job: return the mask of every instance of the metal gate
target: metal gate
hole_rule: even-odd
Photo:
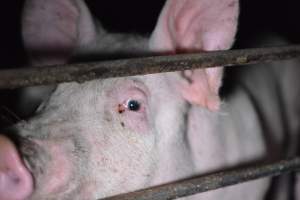
[[[99,78],[103,79],[106,78],[148,74],[157,73],[186,70],[200,68],[207,68],[217,66],[226,66],[243,65],[264,62],[272,62],[278,60],[290,59],[300,57],[300,45],[286,46],[278,47],[234,50],[207,52],[196,54],[189,54],[169,56],[161,56],[141,58],[127,59],[111,61],[96,62],[73,64],[38,67],[31,67],[19,69],[6,69],[0,71],[0,89],[14,88],[37,85],[53,84],[72,81],[81,82]],[[160,200],[173,199],[186,196],[211,190],[252,180],[269,176],[274,176],[300,169],[300,158],[292,158],[290,159],[282,160],[274,163],[221,172],[204,176],[196,177],[190,179],[154,187],[109,198],[105,198],[105,200],[111,200],[120,199],[133,200],[137,199],[142,200]]]

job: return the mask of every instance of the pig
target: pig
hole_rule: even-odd
[[[222,81],[223,68],[219,66],[214,68],[117,78],[101,79],[80,83],[72,82],[57,85],[36,111],[35,115],[27,121],[22,121],[0,135],[0,200],[77,199],[98,199],[167,183],[263,160],[269,159],[269,148],[262,119],[267,119],[268,131],[276,133],[275,141],[281,142],[284,127],[281,122],[281,109],[286,107],[273,100],[278,93],[291,97],[284,100],[288,108],[288,117],[295,117],[298,91],[293,92],[288,89],[293,84],[287,78],[277,81],[278,76],[267,77],[269,70],[263,68],[262,73],[252,70],[240,76],[241,84],[237,85],[225,101],[221,101],[219,91]],[[25,0],[22,22],[24,43],[31,64],[36,66],[68,63],[77,58],[100,54],[127,53],[133,55],[159,55],[229,49],[234,41],[237,28],[239,9],[238,0],[167,0],[158,19],[156,27],[149,38],[107,32],[92,15],[83,0]],[[183,199],[229,200],[236,199],[263,199],[270,185],[270,179],[262,179],[189,197]],[[286,72],[287,76],[297,80],[297,74]],[[293,121],[293,131],[297,131],[297,121]],[[255,78],[254,83],[247,74],[252,74]],[[282,87],[278,88],[273,82],[280,83]],[[279,157],[274,152],[273,157]],[[266,82],[271,84],[259,85]]]

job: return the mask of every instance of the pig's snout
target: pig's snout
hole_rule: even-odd
[[[0,200],[23,200],[28,198],[31,194],[33,190],[33,179],[29,171],[24,164],[15,146],[7,137],[0,135]]]

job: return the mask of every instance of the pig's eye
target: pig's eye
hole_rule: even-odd
[[[139,111],[141,107],[140,102],[139,102],[136,100],[128,100],[126,104],[126,106],[129,110],[134,111]]]

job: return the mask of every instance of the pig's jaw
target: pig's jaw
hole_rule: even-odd
[[[76,163],[71,163],[66,154],[68,154],[69,157],[73,155],[68,151],[74,151],[74,144],[71,139],[67,141],[65,140],[60,141],[52,140],[46,140],[48,141],[34,139],[34,141],[38,146],[42,146],[43,149],[47,149],[47,152],[42,152],[38,157],[47,157],[47,161],[43,161],[42,158],[38,158],[38,160],[33,160],[42,165],[45,169],[41,172],[37,168],[32,170],[35,180],[35,187],[31,197],[30,198],[31,200],[42,199],[58,199],[62,200],[65,199],[69,199],[73,195],[74,191],[82,191],[82,188],[78,185],[76,180],[71,175],[76,173],[75,168],[71,166],[76,166]],[[79,197],[78,193],[76,197]]]

